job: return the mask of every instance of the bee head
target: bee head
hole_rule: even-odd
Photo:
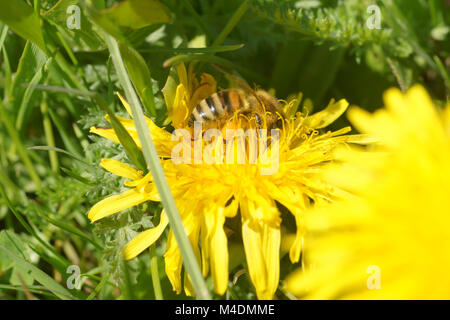
[[[270,129],[277,128],[281,127],[281,123],[280,116],[282,113],[278,100],[267,92],[263,90],[257,90],[255,93],[256,98],[264,105],[265,111],[265,119],[267,124],[267,128]]]
[[[278,100],[267,92],[263,90],[256,90],[255,95],[259,101],[263,103],[266,110],[266,111],[275,113],[279,111],[280,109],[279,105]]]

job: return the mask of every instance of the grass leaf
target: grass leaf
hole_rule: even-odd
[[[117,135],[120,142],[124,148],[128,156],[133,163],[141,170],[146,171],[147,167],[146,166],[144,157],[141,150],[138,147],[128,132],[117,118],[103,99],[99,95],[95,97],[95,99],[100,107],[108,114],[112,126]]]
[[[10,0],[6,1],[0,1],[0,20],[7,24],[12,30],[24,38],[32,42],[39,47],[42,51],[46,52],[46,47],[42,30],[40,17],[36,13],[33,8],[27,5],[25,1],[19,0]]]
[[[164,23],[171,21],[168,12],[168,8],[160,2],[156,0],[127,0],[116,4],[109,8],[102,10],[102,14],[109,18],[113,23],[122,27],[128,27],[134,29],[139,29],[153,24]]]
[[[149,69],[145,61],[139,53],[131,47],[124,44],[120,44],[120,51],[122,56],[129,75],[132,82],[136,89],[139,96],[143,103],[146,108],[147,112],[152,116],[156,115],[152,85],[152,81]]]
[[[0,251],[7,255],[10,259],[14,261],[15,267],[24,273],[32,276],[35,280],[41,284],[47,289],[51,291],[54,295],[63,300],[75,300],[76,298],[67,290],[52,278],[42,271],[30,263],[18,257],[5,247],[0,244]]]

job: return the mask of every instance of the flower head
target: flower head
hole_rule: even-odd
[[[337,102],[333,100],[325,110],[309,116],[296,112],[296,105],[293,101],[285,104],[283,111],[286,115],[279,133],[279,138],[264,146],[253,162],[245,161],[241,164],[218,161],[211,163],[191,161],[195,153],[195,141],[187,140],[181,145],[187,153],[191,153],[186,162],[174,161],[167,147],[175,148],[179,138],[156,126],[149,120],[149,128],[160,151],[162,165],[182,219],[184,226],[205,276],[211,273],[215,291],[222,295],[227,290],[229,274],[228,235],[231,231],[242,238],[249,273],[259,299],[272,299],[279,283],[280,246],[282,235],[280,205],[285,207],[295,219],[297,231],[289,251],[290,261],[298,263],[302,246],[304,212],[311,203],[322,203],[341,197],[343,193],[323,178],[321,171],[335,161],[334,151],[339,144],[361,140],[356,136],[343,135],[351,129],[344,128],[335,132],[328,131],[321,134],[319,130],[329,125],[346,110],[348,104],[344,99]],[[93,221],[148,200],[158,201],[150,173],[145,176],[127,166],[121,171],[121,165],[115,162],[108,166],[104,160],[102,164],[107,170],[130,179],[127,185],[131,189],[121,195],[114,195],[100,202],[92,208],[88,217]],[[193,74],[180,65],[178,71],[180,81],[173,97],[166,98],[174,128],[185,128],[188,117],[197,104],[216,90],[214,79],[209,75],[202,75],[201,81],[197,81]],[[181,274],[182,260],[174,235],[170,232],[166,248],[165,259],[166,273],[176,292],[180,292],[182,288]],[[167,225],[167,218],[163,212],[160,223],[157,227],[143,232],[124,247],[123,254],[128,260],[135,257],[158,238]],[[237,149],[236,145],[218,147],[217,140],[213,143],[200,142],[204,148],[213,145],[209,150],[214,157],[224,160]],[[92,131],[116,141],[114,132],[93,128]],[[131,133],[136,132],[131,120],[121,119]],[[265,174],[263,170],[277,162],[277,170],[270,174]],[[187,277],[184,283],[186,294],[193,294]],[[271,137],[258,134],[257,141],[267,142]],[[239,216],[239,226],[229,224],[231,218]],[[250,160],[246,152],[243,160]]]
[[[165,87],[163,90],[169,114],[169,119],[172,119],[172,125],[176,128],[181,128],[185,127],[189,116],[192,112],[195,106],[202,100],[213,94],[216,90],[217,85],[215,80],[210,74],[203,73],[199,82],[192,69],[193,65],[189,65],[189,71],[188,73],[183,63],[177,66],[177,74],[179,79],[179,83],[176,87],[175,92],[170,92],[170,88]]]
[[[448,230],[450,216],[450,104],[441,112],[433,104],[425,89],[417,85],[404,94],[395,88],[387,91],[384,98],[386,108],[371,114],[356,108],[349,111],[349,117],[359,130],[379,137],[381,143],[371,152],[357,149],[342,150],[339,155],[348,165],[330,171],[328,178],[343,188],[355,193],[358,197],[315,210],[307,215],[308,232],[305,240],[306,272],[297,271],[287,279],[287,289],[300,297],[312,298],[383,299],[450,299],[450,277],[448,271],[450,267],[450,236]]]

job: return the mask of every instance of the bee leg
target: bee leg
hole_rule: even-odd
[[[280,118],[275,122],[275,126],[273,127],[278,128],[282,128],[283,124],[283,120]]]
[[[261,119],[259,115],[255,113],[255,119],[257,126],[257,128],[261,128],[262,124]]]

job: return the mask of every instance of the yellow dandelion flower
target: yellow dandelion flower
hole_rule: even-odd
[[[386,108],[371,114],[357,108],[349,110],[348,114],[353,123],[360,131],[379,136],[380,144],[371,152],[355,149],[345,150],[338,156],[349,164],[330,172],[328,177],[342,187],[357,194],[356,198],[340,202],[308,213],[307,223],[308,229],[305,241],[305,258],[307,263],[304,271],[297,271],[287,279],[287,289],[299,297],[317,299],[450,299],[450,235],[448,229],[450,222],[450,104],[442,112],[436,108],[423,86],[414,86],[405,95],[396,89],[387,90],[384,97]]]
[[[341,115],[349,104],[344,100],[336,101],[332,100],[326,109],[311,116],[306,116],[293,110],[295,103],[286,103],[284,111],[287,116],[280,131],[278,142],[272,141],[251,163],[229,164],[225,158],[238,149],[236,144],[224,150],[214,143],[200,142],[205,150],[210,146],[211,155],[224,161],[195,163],[195,141],[189,140],[180,145],[190,154],[187,162],[178,162],[170,158],[172,149],[181,143],[165,130],[157,127],[148,119],[149,127],[160,154],[162,164],[186,231],[205,277],[211,273],[215,292],[221,295],[227,290],[229,276],[228,231],[241,234],[249,273],[259,299],[272,299],[279,282],[280,246],[282,238],[280,204],[289,210],[295,219],[297,231],[289,250],[290,260],[294,263],[298,262],[302,248],[303,226],[303,213],[310,204],[330,201],[342,196],[342,192],[322,178],[322,169],[333,163],[336,146],[346,143],[359,141],[361,137],[345,135],[350,130],[349,126],[335,132],[330,131],[320,134],[318,130],[326,127]],[[114,195],[96,204],[88,214],[92,222],[147,200],[158,201],[157,192],[152,182],[150,173],[145,176],[125,165],[109,160],[103,160],[101,164],[107,170],[130,179],[126,184],[131,189],[120,195]],[[193,75],[180,65],[177,70],[180,80],[174,97],[166,99],[174,127],[183,129],[193,108],[203,99],[211,95],[216,89],[216,83],[210,75],[203,74],[200,82]],[[182,289],[182,258],[173,234],[170,232],[166,248],[165,259],[166,273],[174,289],[178,294]],[[167,225],[167,216],[163,213],[159,225],[140,234],[124,247],[123,254],[126,259],[132,259],[158,239]],[[91,128],[93,132],[112,140],[118,141],[113,130]],[[132,120],[120,119],[139,146],[140,146]],[[241,227],[228,226],[227,222],[239,214]],[[187,294],[193,294],[187,275],[183,284]],[[277,169],[271,174],[264,174],[264,169],[268,170],[275,165]],[[259,140],[267,141],[271,138],[260,136]],[[122,101],[128,110],[127,102]],[[279,147],[275,153],[275,145]]]

